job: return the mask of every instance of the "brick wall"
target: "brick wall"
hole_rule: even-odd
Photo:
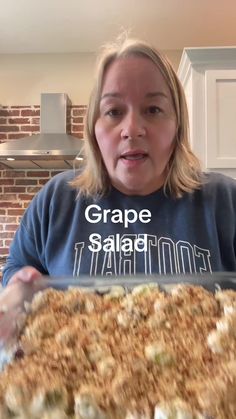
[[[9,170],[0,164],[0,257],[7,256],[10,244],[23,214],[33,197],[48,180],[59,171],[57,170],[41,170],[37,169],[33,170]],[[0,141],[15,139],[38,133],[39,131],[40,107],[36,105],[34,106],[4,106],[0,108]],[[70,110],[70,127],[69,131],[74,137],[83,138],[83,119],[86,108],[85,106],[72,106]]]
[[[8,253],[8,249],[16,229],[25,210],[28,206],[33,197],[52,176],[58,172],[51,170],[8,170],[0,169],[0,197],[1,195],[0,204],[0,256],[6,256]]]

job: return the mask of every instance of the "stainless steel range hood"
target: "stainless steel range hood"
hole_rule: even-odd
[[[68,112],[70,103],[69,99],[65,93],[43,93],[41,96],[40,119],[40,134],[33,135],[15,140],[10,140],[0,144],[0,163],[2,163],[8,168],[18,168],[31,169],[35,168],[52,169],[64,169],[73,167],[77,156],[79,160],[82,158],[81,151],[83,144],[83,140],[78,139],[67,133]],[[76,167],[80,164],[76,162]]]

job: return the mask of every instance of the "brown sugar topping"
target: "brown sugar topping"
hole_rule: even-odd
[[[0,375],[0,418],[5,419],[16,416],[20,418],[83,418],[138,418],[182,418],[197,419],[209,417],[216,419],[232,419],[236,417],[236,291],[221,291],[215,295],[200,287],[190,286],[177,286],[169,293],[164,293],[157,287],[144,285],[127,294],[117,290],[104,295],[100,295],[75,288],[63,292],[49,289],[35,296],[19,341],[19,354]]]

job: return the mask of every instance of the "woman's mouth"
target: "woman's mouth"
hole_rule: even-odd
[[[141,154],[126,155],[121,157],[124,158],[126,160],[140,160],[144,158],[145,156],[146,158],[146,154],[143,154],[139,153]]]
[[[148,154],[144,152],[136,151],[138,152],[128,152],[121,155],[120,157],[125,164],[130,166],[131,167],[144,162],[148,156]]]

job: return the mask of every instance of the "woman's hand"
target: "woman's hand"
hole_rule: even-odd
[[[31,302],[35,291],[37,291],[37,280],[43,275],[38,270],[30,266],[26,266],[15,273],[11,278],[7,286],[0,294],[0,349],[7,344],[16,338],[21,328],[22,322],[25,316],[25,301]]]
[[[43,275],[38,271],[38,270],[31,266],[25,266],[14,274],[10,279],[9,282],[10,285],[19,281],[26,282],[31,282]]]

